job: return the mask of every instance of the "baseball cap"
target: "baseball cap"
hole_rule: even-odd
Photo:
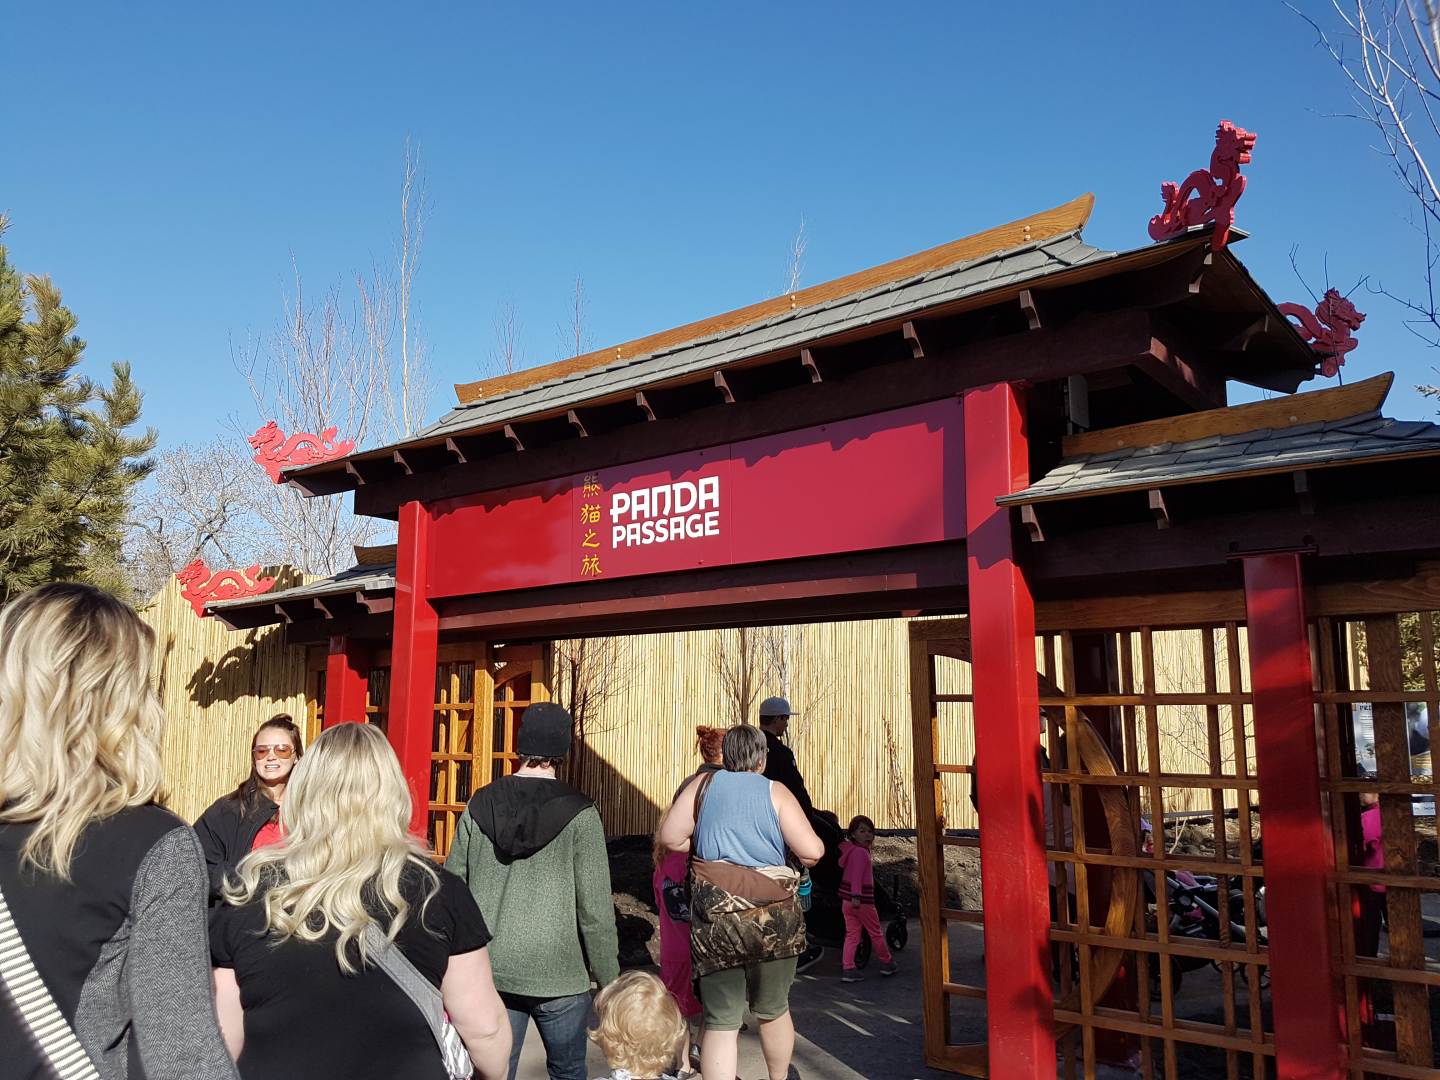
[[[788,700],[782,697],[769,697],[760,703],[759,712],[759,717],[780,717],[796,715],[791,708]]]

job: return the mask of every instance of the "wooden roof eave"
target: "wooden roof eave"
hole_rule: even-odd
[[[1302,472],[1309,472],[1422,459],[1428,457],[1440,457],[1440,449],[1420,448],[1412,451],[1358,456],[1333,460],[1319,459],[1301,463],[1264,466],[1249,470],[1171,478],[1153,478],[1131,483],[1065,492],[1047,492],[1028,497],[1023,493],[997,500],[998,504],[1010,509],[1124,494],[1144,493],[1148,491],[1226,482]]]
[[[1225,266],[1239,277],[1243,287],[1253,298],[1273,327],[1267,335],[1284,343],[1282,347],[1294,356],[1296,370],[1309,370],[1309,375],[1293,381],[1282,376],[1271,379],[1246,378],[1241,380],[1264,389],[1285,393],[1294,393],[1300,384],[1313,377],[1318,365],[1318,359],[1311,345],[1301,335],[1296,325],[1278,309],[1278,305],[1256,281],[1247,268],[1227,247],[1217,254]],[[1237,374],[1228,377],[1240,378]]]
[[[1049,291],[1085,283],[1124,272],[1161,265],[1207,244],[1210,237],[1203,234],[1190,234],[1162,244],[1148,246],[1115,256],[955,300],[918,312],[912,312],[809,341],[802,346],[791,343],[785,347],[698,372],[646,382],[642,386],[535,413],[445,433],[441,435],[390,444],[323,463],[287,470],[282,474],[285,481],[307,495],[331,494],[358,486],[353,475],[347,482],[317,490],[306,485],[306,478],[344,473],[348,463],[389,462],[397,451],[440,449],[450,440],[500,432],[507,425],[564,419],[570,409],[603,407],[632,401],[636,392],[657,391],[697,383],[713,376],[714,371],[740,370],[782,362],[799,355],[802,348],[819,350],[884,336],[902,334],[905,323],[940,318],[1018,302],[1022,291]]]

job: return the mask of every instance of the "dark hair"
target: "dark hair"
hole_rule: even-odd
[[[531,756],[519,757],[519,766],[523,768],[540,768],[549,767],[558,771],[564,765],[566,758],[555,758]]]
[[[855,815],[849,823],[846,829],[846,837],[852,840],[856,829],[863,825],[868,826],[873,834],[875,830],[875,825],[872,819],[865,815]]]
[[[263,722],[251,738],[252,761],[250,773],[237,787],[231,796],[240,802],[242,814],[248,814],[257,806],[260,795],[260,787],[253,761],[253,750],[261,733],[268,729],[282,730],[288,734],[294,747],[294,759],[297,763],[303,755],[303,747],[300,729],[289,714],[278,714]]]

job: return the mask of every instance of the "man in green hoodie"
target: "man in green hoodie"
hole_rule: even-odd
[[[494,981],[507,1008],[514,1036],[509,1076],[514,1079],[529,1021],[534,1020],[546,1050],[550,1080],[584,1080],[591,978],[602,987],[618,976],[618,944],[607,853],[600,817],[591,799],[556,778],[556,771],[572,750],[571,714],[553,703],[536,703],[523,713],[517,739],[520,769],[478,790],[460,820],[444,867],[466,880],[494,937],[489,946]]]

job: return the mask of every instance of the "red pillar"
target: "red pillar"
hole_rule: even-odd
[[[413,501],[400,506],[392,646],[389,734],[412,794],[412,829],[423,836],[426,831],[430,781],[438,636],[438,616],[426,593],[430,514],[421,503]]]
[[[1282,1080],[1337,1080],[1346,1075],[1342,1042],[1342,1001],[1332,960],[1333,929],[1328,912],[1328,877],[1334,865],[1331,835],[1323,816],[1310,653],[1298,553],[1256,555],[1243,560],[1265,877],[1270,969],[1278,1077]]]
[[[327,728],[342,722],[363,722],[366,718],[366,703],[369,668],[369,650],[347,635],[332,635],[329,640],[326,673],[323,727]]]
[[[1010,513],[996,506],[995,499],[1027,486],[1029,475],[1023,391],[1008,383],[965,392],[964,412],[967,560],[976,750],[980,771],[979,785],[989,1048],[991,1075],[1016,1080],[1053,1080],[1055,1069],[1052,992],[1048,956],[1049,917],[1047,867],[1044,853],[1034,607],[1026,576],[1016,561]]]

